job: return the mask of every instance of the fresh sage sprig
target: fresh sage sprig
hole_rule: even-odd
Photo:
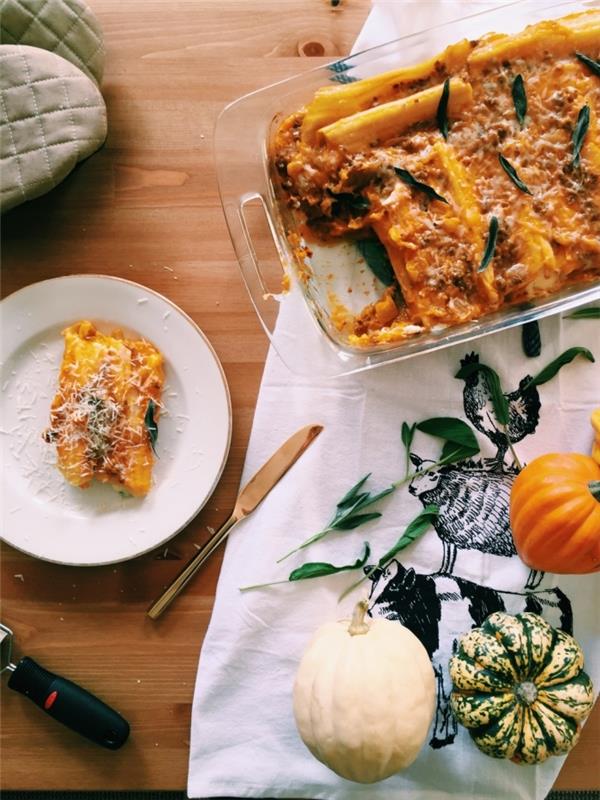
[[[401,429],[401,439],[405,448],[406,458],[406,466],[405,477],[409,475],[410,471],[410,450],[416,429],[416,422],[409,426],[407,422],[403,422]]]
[[[397,176],[405,183],[409,186],[425,194],[431,199],[440,201],[444,203],[448,204],[448,200],[439,194],[429,185],[419,181],[407,170],[398,167],[394,167],[394,170]]]
[[[386,250],[383,244],[378,239],[372,238],[357,241],[356,245],[360,253],[368,266],[374,274],[384,285],[389,286],[396,282],[395,274]]]
[[[330,533],[351,530],[382,516],[381,512],[371,512],[363,513],[365,509],[384,497],[389,495],[414,478],[417,474],[422,475],[435,469],[476,455],[480,451],[475,436],[467,424],[459,419],[449,417],[428,419],[416,424],[416,429],[445,440],[439,459],[420,471],[410,472],[387,488],[373,495],[368,491],[363,491],[363,487],[370,476],[370,473],[361,478],[344,496],[337,504],[334,515],[326,527],[312,536],[277,560],[280,563],[295,553],[322,539]],[[412,442],[412,436],[409,441],[408,448]]]
[[[578,60],[588,67],[595,75],[600,76],[600,62],[593,59],[580,52],[576,52],[576,56]]]
[[[147,431],[152,449],[156,456],[156,444],[158,436],[158,427],[154,415],[156,407],[154,401],[150,398],[146,411],[144,419],[144,424]]]
[[[370,557],[371,550],[368,542],[364,542],[363,547],[363,553],[357,560],[350,564],[338,566],[325,562],[308,562],[293,570],[289,575],[287,580],[281,581],[277,581],[240,587],[241,592],[297,581],[316,578],[330,575],[345,571],[359,569],[365,565]]]
[[[600,307],[590,307],[579,309],[568,315],[566,318],[577,319],[600,319]]]
[[[368,522],[381,517],[381,512],[373,512],[363,513],[364,509],[394,491],[395,487],[391,486],[373,495],[368,491],[361,491],[364,485],[370,476],[370,472],[355,484],[338,503],[334,515],[325,528],[312,536],[300,545],[293,549],[277,560],[278,564],[293,554],[307,547],[332,532],[352,530]]]
[[[494,255],[497,242],[499,223],[497,216],[492,216],[490,221],[487,240],[483,255],[477,272],[483,272],[488,266]]]
[[[512,85],[512,96],[517,118],[522,129],[524,125],[527,112],[527,98],[524,80],[522,75],[518,74],[514,79]]]
[[[442,92],[438,106],[436,116],[438,128],[442,134],[444,139],[448,140],[448,105],[450,93],[450,80],[448,77],[444,83]]]
[[[589,349],[582,347],[572,347],[565,351],[545,367],[524,386],[524,391],[532,387],[541,385],[551,380],[559,372],[562,367],[571,362],[579,355],[591,362],[595,362],[594,356]]]
[[[404,532],[396,542],[377,562],[373,567],[366,571],[365,575],[348,587],[339,597],[338,602],[342,600],[349,594],[366,580],[378,569],[382,569],[401,551],[410,545],[417,539],[422,536],[435,520],[439,514],[439,508],[433,504],[429,504],[409,523]]]
[[[516,187],[528,195],[532,195],[532,193],[523,181],[519,177],[515,169],[505,157],[501,154],[499,154],[499,161],[504,170]]]
[[[578,115],[577,121],[572,134],[573,150],[572,164],[574,167],[578,167],[580,163],[580,156],[584,141],[589,127],[590,119],[590,110],[589,106],[585,105],[581,109]]]

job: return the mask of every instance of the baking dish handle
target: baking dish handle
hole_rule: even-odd
[[[281,250],[275,223],[264,195],[257,191],[249,191],[238,196],[237,202],[227,202],[223,197],[223,207],[232,242],[239,264],[243,279],[252,302],[265,331],[270,339],[273,333],[286,274],[283,266],[287,261],[287,255]],[[264,255],[268,246],[272,256]],[[257,235],[257,226],[261,227]]]

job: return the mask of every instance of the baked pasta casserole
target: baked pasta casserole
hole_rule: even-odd
[[[151,486],[154,457],[153,453],[164,377],[163,356],[149,341],[125,339],[119,330],[107,335],[100,333],[90,321],[79,321],[64,330],[64,354],[60,370],[58,391],[51,405],[50,426],[43,436],[56,446],[58,467],[68,482],[77,487],[87,488],[93,479],[110,484],[117,490],[135,496],[146,496]]]
[[[517,35],[490,34],[477,41],[462,40],[429,61],[354,82],[321,88],[305,107],[283,120],[272,140],[271,158],[279,194],[293,216],[296,230],[288,235],[300,261],[310,252],[311,242],[330,243],[342,237],[353,237],[369,265],[389,266],[388,287],[359,314],[336,313],[336,324],[356,346],[398,341],[417,332],[473,320],[507,306],[554,293],[568,285],[600,280],[600,143],[598,131],[600,103],[600,10],[592,10],[530,26]]]

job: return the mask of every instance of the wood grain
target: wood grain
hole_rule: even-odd
[[[190,0],[166,3],[158,0],[89,0],[105,31],[107,58],[103,92],[109,108],[108,143],[50,194],[14,210],[3,219],[3,295],[38,280],[67,274],[100,273],[130,278],[159,291],[183,308],[209,336],[223,364],[231,391],[234,420],[231,453],[222,479],[206,508],[167,548],[114,567],[76,569],[43,563],[2,546],[3,620],[15,630],[17,652],[39,658],[46,666],[84,684],[121,710],[132,724],[132,739],[121,752],[106,752],[71,735],[14,692],[2,691],[2,789],[178,789],[186,787],[190,713],[199,649],[209,621],[222,555],[212,557],[187,591],[157,624],[145,619],[145,608],[229,512],[238,486],[267,348],[266,340],[243,287],[218,200],[212,151],[212,130],[219,111],[235,97],[347,52],[367,15],[370,0],[345,0],[334,10],[328,0]],[[596,709],[559,777],[557,788],[594,788],[599,786],[600,709]],[[299,53],[323,52],[326,58],[300,57]]]

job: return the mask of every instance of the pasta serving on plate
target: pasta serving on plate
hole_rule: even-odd
[[[390,261],[392,280],[379,299],[357,314],[337,313],[337,324],[352,345],[363,346],[398,341],[420,331],[470,321],[510,305],[557,292],[564,286],[600,280],[600,61],[600,11],[592,10],[530,26],[516,35],[489,34],[477,41],[462,40],[428,61],[347,84],[320,88],[307,106],[283,120],[274,137],[271,156],[281,195],[295,216],[304,242],[294,232],[289,236],[299,253],[312,242],[330,242],[349,237],[381,251],[380,257]]]
[[[156,439],[161,393],[164,381],[163,356],[148,340],[126,340],[118,330],[108,336],[98,331],[90,321],[80,321],[63,330],[65,349],[60,371],[58,391],[51,406],[50,427],[45,433],[46,440],[56,446],[58,467],[68,482],[77,487],[86,488],[94,478],[130,495],[145,496],[152,485],[153,446]]]

